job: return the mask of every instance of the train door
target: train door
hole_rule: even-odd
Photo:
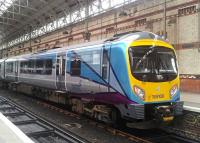
[[[108,84],[109,85],[110,73],[109,57],[110,53],[110,44],[105,44],[107,45],[104,45],[102,53],[102,62],[101,71],[103,80],[107,82]],[[110,86],[109,86],[107,87],[107,91],[110,91]]]
[[[56,85],[58,90],[65,90],[65,74],[66,70],[65,72],[66,62],[66,55],[64,54],[60,55],[57,55],[56,68]]]
[[[2,68],[2,66],[3,68],[2,63],[0,63],[0,81],[3,77],[2,78],[3,75],[3,73],[2,70],[3,72]]]
[[[5,60],[0,60],[0,79],[4,79],[4,72],[5,74],[4,69],[4,64]]]
[[[5,66],[5,59],[3,62],[3,79],[5,79],[5,75],[6,71]]]
[[[16,59],[15,64],[15,70],[14,68],[15,74],[15,81],[18,82],[18,77],[19,79],[18,72],[19,74],[18,70],[19,66],[18,68],[18,61]]]

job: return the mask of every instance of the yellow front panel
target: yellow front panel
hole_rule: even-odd
[[[134,86],[140,87],[140,88],[144,90],[145,94],[145,98],[144,102],[158,102],[167,101],[171,100],[170,93],[170,89],[175,85],[177,85],[179,89],[179,78],[178,76],[175,80],[167,82],[146,82],[140,81],[134,78],[134,77],[131,72],[130,66],[128,66],[128,69],[130,81],[130,84],[132,87],[134,93]],[[150,46],[154,45],[156,46],[160,46],[172,49],[174,50],[172,46],[162,41],[144,40],[139,40],[134,42],[128,47],[141,46]],[[130,65],[128,53],[128,50],[127,52],[127,61],[128,65]]]
[[[175,85],[179,85],[179,79],[177,78],[174,80],[170,82],[144,82],[136,80],[132,75],[131,77],[131,83],[132,87],[137,86],[143,89],[145,93],[145,102],[158,102],[171,100],[170,93],[170,89]],[[133,90],[134,92],[134,89]]]

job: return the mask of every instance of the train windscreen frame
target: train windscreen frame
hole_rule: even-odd
[[[148,82],[165,82],[174,80],[178,75],[177,61],[175,55],[174,50],[166,47],[156,46],[139,46],[135,47],[130,47],[129,50],[129,55],[130,63],[132,74],[137,80]]]

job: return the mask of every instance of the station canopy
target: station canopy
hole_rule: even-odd
[[[10,0],[0,0],[0,15],[1,15],[11,6],[14,1]]]
[[[88,18],[89,17],[94,16],[112,9],[138,1],[136,0],[0,0],[0,49],[8,48],[28,40],[47,33],[60,28],[65,27],[71,24]]]

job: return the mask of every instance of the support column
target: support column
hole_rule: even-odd
[[[163,21],[164,25],[163,23],[164,34],[163,35],[166,40],[167,37],[166,30],[167,32],[166,27],[166,13],[167,5],[166,0],[164,0],[164,14]]]
[[[198,14],[198,41],[199,45],[198,43],[199,53],[200,51],[200,0],[198,0],[198,12],[197,10]]]

